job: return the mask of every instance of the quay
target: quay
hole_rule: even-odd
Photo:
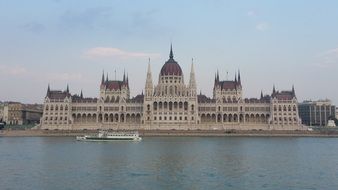
[[[252,137],[338,137],[338,131],[332,130],[315,131],[293,130],[236,130],[138,130],[141,137],[164,137],[162,136],[175,137],[179,136],[186,137],[190,136],[193,137],[220,137],[225,136]],[[97,133],[97,130],[50,130],[30,129],[25,130],[0,130],[0,137],[63,137],[68,136],[73,137],[86,134]]]

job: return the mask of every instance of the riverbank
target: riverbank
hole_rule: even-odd
[[[138,131],[141,137],[163,136],[201,136],[199,137],[208,136],[210,137],[215,136],[241,136],[274,137],[334,137],[338,137],[338,131],[302,131],[274,130],[238,130],[142,130]],[[44,130],[28,129],[26,130],[4,130],[0,131],[0,137],[49,137],[57,137],[68,136],[73,137],[81,135],[88,134],[97,133],[97,130]]]

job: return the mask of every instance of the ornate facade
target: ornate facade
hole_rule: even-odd
[[[213,97],[209,97],[197,92],[197,88],[193,62],[191,66],[191,70],[188,84],[185,83],[184,76],[181,68],[174,58],[173,52],[171,47],[169,57],[163,66],[160,72],[157,85],[153,84],[152,74],[150,64],[148,65],[147,76],[143,93],[131,98],[130,93],[128,76],[124,75],[122,80],[110,80],[103,72],[100,87],[100,94],[98,98],[85,98],[81,91],[80,95],[72,95],[68,88],[64,91],[50,90],[49,85],[44,102],[44,110],[40,128],[46,129],[134,129],[163,129],[204,130],[231,129],[245,130],[258,129],[269,130],[273,129],[286,130],[302,129],[298,113],[297,100],[294,88],[290,91],[276,91],[274,86],[271,96],[261,94],[261,98],[242,98],[242,85],[240,72],[237,73],[234,80],[220,80],[218,72],[216,73],[213,90]]]

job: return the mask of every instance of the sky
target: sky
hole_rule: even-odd
[[[108,73],[110,79],[122,79],[124,71],[128,73],[131,93],[131,97],[141,93],[145,85],[148,57],[150,60],[154,85],[157,84],[160,69],[168,58],[170,45],[172,42],[175,60],[180,64],[185,76],[185,82],[188,83],[191,61],[193,57],[198,91],[211,97],[215,73],[218,69],[222,80],[233,79],[236,71],[240,70],[243,88],[243,98],[259,97],[262,90],[264,94],[271,94],[273,85],[279,90],[290,90],[294,84],[298,101],[308,100],[329,99],[338,105],[338,1],[332,0],[321,1],[313,0],[258,0],[246,1],[224,0],[172,0],[168,1],[158,0],[35,0],[28,1],[15,0],[0,0],[0,101],[18,101],[26,103],[43,103],[48,84],[55,90],[65,90],[68,83],[72,94],[79,94],[82,89],[85,97],[98,97],[102,72]]]

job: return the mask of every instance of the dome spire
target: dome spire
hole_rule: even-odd
[[[172,44],[172,42],[170,48],[170,53],[169,58],[172,59],[173,59],[174,55],[173,57]]]

